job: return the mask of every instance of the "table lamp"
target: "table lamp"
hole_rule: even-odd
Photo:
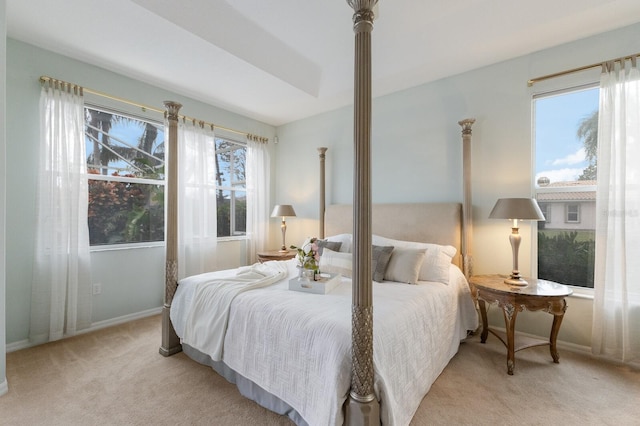
[[[505,284],[524,286],[528,284],[520,275],[518,268],[518,252],[521,239],[518,226],[518,220],[534,220],[538,221],[545,220],[544,216],[535,199],[529,198],[502,198],[497,201],[488,218],[497,219],[506,219],[513,220],[512,230],[509,239],[512,248],[513,260],[513,269],[510,278],[504,280]]]
[[[288,252],[288,250],[285,243],[286,225],[285,217],[289,216],[290,217],[295,217],[296,213],[291,205],[276,205],[272,212],[271,217],[281,217],[282,245],[280,252]]]

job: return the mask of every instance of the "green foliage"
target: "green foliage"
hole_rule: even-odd
[[[598,110],[596,110],[582,119],[577,130],[577,137],[582,140],[584,145],[586,158],[589,162],[589,166],[583,170],[583,173],[579,176],[578,180],[596,180],[597,172],[597,151],[598,129]]]
[[[544,231],[538,231],[538,277],[565,284],[594,288],[594,274],[595,240],[591,239],[581,240],[577,231],[563,232],[548,236]]]
[[[230,199],[219,196],[216,201],[217,219],[217,237],[232,236],[231,227]],[[241,233],[246,233],[246,199],[235,199],[235,230],[236,234]]]
[[[162,185],[135,184],[124,182],[108,181],[89,179],[89,197],[88,220],[91,245],[98,245],[139,242],[164,241],[164,189]]]
[[[309,269],[317,271],[319,267],[318,263],[319,259],[317,240],[317,238],[312,238],[302,247],[298,247],[291,244],[290,249],[293,249],[297,251],[297,259],[299,263],[299,267],[305,269]]]
[[[578,180],[597,180],[597,168],[596,164],[591,164],[585,168],[582,173],[578,178]]]

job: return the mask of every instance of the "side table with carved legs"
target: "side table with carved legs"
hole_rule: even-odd
[[[550,345],[550,353],[554,362],[559,364],[559,356],[556,345],[556,341],[562,320],[567,307],[565,298],[573,292],[568,286],[541,279],[526,278],[528,284],[524,286],[511,285],[504,282],[505,276],[495,275],[477,275],[471,277],[469,281],[479,305],[483,326],[480,342],[485,343],[489,332],[498,337],[507,348],[507,371],[509,375],[513,375],[515,364],[515,352],[530,347],[544,345]],[[549,339],[548,341],[532,338],[519,338],[517,343],[515,337],[515,324],[518,313],[525,309],[532,311],[542,311],[551,313],[554,317]],[[503,311],[506,333],[502,333],[488,327],[486,304],[496,303]]]
[[[257,252],[258,261],[261,263],[268,261],[274,260],[278,261],[282,261],[291,259],[295,257],[297,253],[295,250],[289,250],[285,251],[277,250],[273,250],[271,251]]]

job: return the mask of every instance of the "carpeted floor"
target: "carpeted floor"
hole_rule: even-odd
[[[161,321],[159,315],[76,337],[7,354],[7,377],[10,392],[0,398],[0,425],[292,425],[288,419],[270,412],[239,395],[236,389],[209,368],[197,364],[182,353],[166,358],[158,355]],[[462,344],[459,352],[434,384],[415,415],[411,425],[640,425],[640,372],[626,367],[597,361],[586,355],[560,351],[560,365],[553,364],[546,346],[517,352],[515,376],[506,375],[506,349],[490,334],[487,344],[481,344],[477,336]]]

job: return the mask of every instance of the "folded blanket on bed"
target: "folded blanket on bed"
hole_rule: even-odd
[[[235,276],[223,278],[217,278],[211,273],[211,279],[206,279],[199,283],[196,290],[192,308],[187,318],[186,324],[182,341],[196,349],[210,355],[214,361],[222,361],[224,339],[226,332],[231,303],[236,296],[243,292],[273,284],[285,278],[288,273],[287,267],[281,262],[274,261],[240,268]],[[202,315],[206,311],[209,315]]]

